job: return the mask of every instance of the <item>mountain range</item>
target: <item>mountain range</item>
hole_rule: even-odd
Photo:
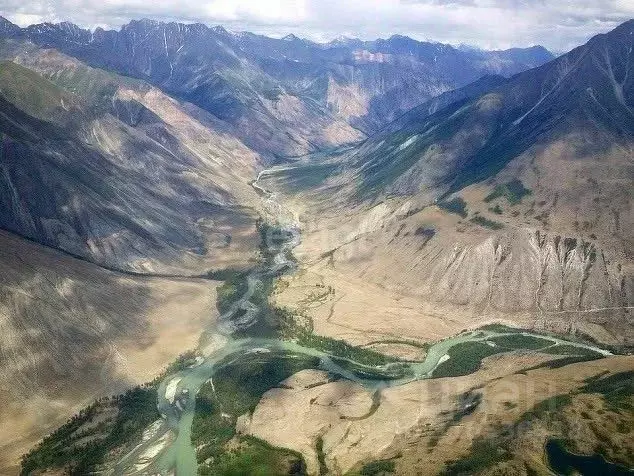
[[[405,106],[382,106],[371,113],[346,116],[343,111],[355,97],[368,104],[388,103],[390,95],[402,100],[415,79],[413,105],[491,69],[507,73],[546,61],[550,55],[543,48],[515,49],[503,52],[461,51],[446,45],[422,43],[401,36],[373,42],[350,41],[318,44],[296,38],[273,39],[248,33],[236,34],[202,25],[166,24],[145,20],[132,22],[118,31],[87,31],[69,23],[35,25],[22,29],[5,20],[0,23],[0,58],[9,61],[2,64],[4,107],[4,160],[0,192],[8,206],[0,218],[1,227],[110,268],[150,272],[197,274],[214,267],[208,260],[231,256],[225,244],[237,237],[232,246],[240,244],[240,226],[259,200],[248,182],[263,165],[282,158],[335,148],[362,140],[366,135],[354,127],[354,122],[378,113],[383,118],[372,127],[385,123]],[[440,90],[420,85],[442,82]]]
[[[596,339],[627,343],[632,335],[634,221],[632,188],[634,139],[633,20],[544,65],[507,78],[489,76],[412,109],[356,148],[332,156],[318,165],[308,163],[270,177],[290,196],[297,194],[296,176],[319,175],[314,188],[300,192],[311,205],[304,208],[308,227],[302,246],[305,259],[336,280],[355,276],[391,292],[418,297],[432,322],[438,314],[454,316],[461,326],[494,316],[514,319],[529,327],[537,326],[586,334]],[[367,327],[379,326],[384,317]],[[336,311],[328,322],[337,321]]]
[[[195,348],[200,334],[218,314],[214,306],[219,278],[234,277],[262,260],[260,218],[266,211],[262,194],[271,192],[291,206],[301,227],[301,243],[295,250],[299,272],[281,279],[270,297],[273,304],[299,313],[317,335],[359,346],[417,343],[419,351],[431,342],[494,322],[594,341],[625,353],[634,341],[634,191],[634,19],[557,58],[542,47],[489,51],[418,41],[399,35],[372,41],[342,38],[322,45],[292,35],[279,39],[201,25],[135,20],[118,30],[86,30],[70,23],[42,24],[21,28],[0,17],[0,266],[0,383],[8,390],[1,399],[0,420],[11,422],[0,433],[0,468],[14,468],[19,455],[89,401],[152,379],[186,347]],[[235,284],[230,280],[218,288],[219,299],[230,295]]]
[[[234,135],[272,161],[279,158],[298,156],[344,144],[358,142],[405,111],[443,92],[465,85],[486,74],[510,75],[541,64],[554,57],[544,47],[498,51],[466,50],[439,43],[420,42],[404,36],[393,36],[386,40],[366,41],[350,40],[319,44],[292,36],[276,39],[250,33],[231,33],[221,27],[210,27],[200,24],[165,23],[148,20],[132,21],[118,31],[86,30],[70,23],[42,24],[20,28],[3,19],[0,23],[0,36],[28,40],[42,47],[54,48],[87,64],[143,80],[182,100],[196,105],[228,124]]]

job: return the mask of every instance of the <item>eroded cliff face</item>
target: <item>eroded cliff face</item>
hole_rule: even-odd
[[[626,259],[578,238],[546,234],[537,230],[521,229],[513,232],[496,234],[479,240],[462,241],[455,238],[443,237],[442,233],[423,244],[413,253],[389,254],[394,261],[395,276],[383,280],[382,284],[393,288],[401,286],[433,303],[467,307],[477,316],[530,315],[535,325],[567,332],[587,331],[596,325],[605,327],[611,339],[618,340],[626,336],[632,338],[630,310],[633,302],[634,278],[624,266]]]

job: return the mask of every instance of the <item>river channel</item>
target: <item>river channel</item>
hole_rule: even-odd
[[[114,467],[114,474],[152,474],[188,476],[197,474],[196,450],[191,442],[191,431],[195,408],[195,397],[202,385],[208,382],[213,383],[214,376],[219,369],[249,354],[276,351],[282,351],[291,355],[319,357],[321,369],[359,383],[371,391],[430,377],[437,366],[447,358],[447,353],[454,345],[466,342],[484,342],[494,337],[518,334],[543,338],[544,336],[521,331],[513,333],[482,330],[466,332],[434,344],[429,348],[424,361],[407,363],[389,364],[380,370],[389,371],[389,365],[406,366],[405,378],[383,380],[374,378],[366,379],[340,365],[343,361],[362,367],[364,365],[345,359],[335,358],[319,350],[305,347],[292,342],[269,338],[236,338],[235,334],[239,331],[253,326],[261,313],[259,307],[251,301],[258,285],[270,277],[293,272],[297,265],[292,259],[291,252],[300,242],[300,226],[294,214],[280,203],[276,195],[260,185],[260,179],[269,172],[264,170],[252,185],[261,196],[270,219],[282,232],[283,239],[272,244],[265,240],[271,259],[252,270],[246,278],[247,288],[245,293],[220,316],[214,328],[204,333],[197,350],[200,355],[194,365],[166,377],[158,387],[158,409],[163,418],[147,429],[135,448],[120,459]],[[559,344],[571,345],[609,355],[605,350],[579,343],[562,340],[548,336],[554,345]]]

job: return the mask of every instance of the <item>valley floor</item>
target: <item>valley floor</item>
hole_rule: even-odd
[[[390,285],[391,276],[403,277],[408,270],[392,268],[402,257],[390,257],[383,247],[387,235],[380,235],[388,213],[380,209],[335,229],[336,237],[329,237],[327,227],[303,230],[302,242],[296,249],[298,270],[280,269],[274,280],[263,279],[266,271],[230,275],[219,291],[217,306],[232,320],[246,319],[252,310],[263,317],[273,338],[253,342],[233,340],[213,352],[199,349],[142,391],[158,397],[161,420],[151,397],[142,407],[148,421],[134,420],[121,405],[116,417],[107,417],[102,436],[94,431],[94,416],[79,418],[78,428],[62,430],[29,455],[29,464],[41,469],[90,463],[78,452],[85,443],[78,437],[88,433],[112,446],[95,467],[108,472],[122,464],[124,454],[133,455],[124,465],[156,472],[170,455],[171,465],[194,464],[200,474],[242,474],[258,468],[266,474],[463,474],[548,474],[550,467],[543,450],[548,438],[566,438],[565,449],[600,455],[631,468],[634,463],[631,445],[634,357],[608,353],[581,339],[553,346],[553,334],[532,335],[500,325],[534,329],[537,323],[532,313],[474,312],[471,307],[432,302],[409,287]],[[433,344],[458,335],[468,335],[474,334],[442,354],[429,375],[407,376],[433,352]],[[263,269],[290,265],[291,259],[272,244],[264,226],[261,250]],[[207,321],[192,323],[192,334],[171,339],[177,348],[186,351],[183,342],[209,327],[209,317],[217,314],[205,307]],[[582,437],[569,438],[569,429],[579,414],[589,415],[587,424],[593,428]],[[184,308],[176,298],[172,317],[201,313],[195,299]],[[209,282],[175,282],[200,290],[205,286],[208,306],[215,294]],[[115,439],[120,424],[125,426],[128,417],[134,430],[122,443]],[[56,445],[71,449],[67,459],[50,459]],[[509,335],[486,337],[486,324],[496,324],[490,328]],[[237,326],[236,331],[248,337],[260,336],[255,331]],[[289,215],[291,221],[308,217],[305,209]],[[161,431],[146,438],[152,419]],[[106,415],[113,403],[98,406],[97,415]],[[566,323],[541,331],[570,331]],[[271,207],[276,203],[265,187],[261,189]],[[616,328],[609,326],[603,335],[611,335]],[[159,288],[167,284],[147,278]],[[177,436],[168,427],[179,427]]]

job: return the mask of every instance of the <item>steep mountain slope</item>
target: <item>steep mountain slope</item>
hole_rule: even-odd
[[[123,392],[130,387],[150,381],[187,348],[195,347],[202,329],[213,321],[215,314],[215,282],[211,281],[132,277],[111,272],[0,230],[0,384],[3,389],[0,400],[0,474],[18,474],[18,459],[38,440],[63,423],[74,413],[97,398]]]
[[[259,200],[249,184],[261,162],[259,156],[223,130],[224,125],[208,114],[190,105],[180,104],[144,83],[119,77],[84,65],[53,50],[41,50],[28,45],[12,45],[3,49],[15,61],[6,61],[0,65],[0,130],[2,134],[2,154],[0,158],[0,196],[6,205],[0,214],[0,227],[109,267],[140,271],[198,274],[236,259],[244,263],[256,238],[253,222]]]
[[[229,266],[247,266],[254,255],[259,238],[254,225],[260,200],[249,183],[262,165],[262,158],[230,134],[226,124],[196,106],[176,101],[146,83],[93,68],[53,50],[18,41],[0,39],[0,251],[0,382],[4,391],[0,401],[0,474],[18,474],[19,455],[89,402],[151,380],[186,349],[195,348],[201,333],[215,318],[215,281],[137,276],[148,273],[194,275]],[[103,266],[128,272],[123,274],[105,270]]]
[[[419,122],[431,115],[459,101],[463,101],[477,97],[506,82],[505,77],[498,75],[486,75],[471,83],[463,87],[448,91],[420,105],[409,110],[399,117],[384,127],[380,132],[383,137],[390,133],[395,133],[413,123]]]
[[[119,31],[85,30],[69,23],[33,25],[22,30],[6,25],[0,34],[15,38],[26,38],[40,45],[54,47],[91,65],[146,80],[169,93],[199,106],[229,124],[234,134],[250,146],[271,158],[296,156],[361,140],[365,133],[371,133],[405,111],[441,93],[491,73],[509,75],[543,63],[553,56],[541,47],[501,51],[459,50],[447,45],[419,42],[406,37],[394,36],[389,39],[364,42],[356,40],[318,44],[292,36],[276,39],[248,33],[232,34],[220,27],[209,28],[200,24],[161,23],[148,20],[131,21]]]
[[[464,91],[463,97],[434,113],[433,103],[410,112],[356,149],[326,162],[318,193],[303,195],[315,201],[303,210],[307,232],[301,248],[310,270],[350,296],[338,299],[323,326],[329,332],[359,340],[363,329],[380,329],[396,335],[439,336],[492,319],[509,319],[523,325],[582,332],[604,341],[631,342],[634,301],[634,212],[632,208],[634,184],[634,20],[600,36],[554,61],[479,91],[474,98]],[[364,283],[367,299],[376,299],[377,315],[358,314],[354,304],[359,300],[352,276]],[[270,186],[289,187],[300,169],[272,174]],[[333,193],[347,205],[347,210],[333,206]]]
[[[492,177],[512,160],[529,150],[564,139],[568,141],[574,157],[586,160],[589,167],[598,162],[597,158],[617,145],[627,154],[634,132],[632,109],[633,80],[630,73],[632,60],[630,33],[634,27],[634,22],[628,22],[609,34],[596,37],[587,44],[544,66],[518,75],[499,87],[490,89],[487,94],[468,102],[457,102],[423,121],[411,116],[395,134],[391,129],[367,142],[354,155],[362,180],[358,192],[364,194],[377,187],[389,194],[435,193],[438,199],[444,192],[458,190],[472,183]],[[580,134],[592,140],[595,146],[579,144]],[[597,170],[585,169],[588,178]]]

